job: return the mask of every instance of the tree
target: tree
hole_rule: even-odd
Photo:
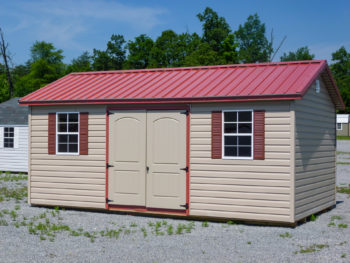
[[[307,46],[296,49],[296,52],[289,52],[288,54],[284,53],[281,57],[280,60],[283,61],[289,61],[308,60],[313,60],[315,56],[314,54],[311,54],[309,49]]]
[[[250,15],[244,25],[239,25],[238,29],[235,33],[235,35],[239,44],[239,58],[242,63],[247,63],[266,62],[270,60],[270,57],[273,52],[272,43],[267,38],[265,34],[266,33],[265,24],[261,22],[258,15],[254,14],[255,15]]]
[[[215,52],[220,52],[223,44],[225,40],[231,32],[230,28],[224,17],[219,17],[215,11],[208,7],[207,7],[201,15],[201,13],[197,14],[198,19],[202,22],[203,37],[203,41],[208,43],[212,48]]]
[[[91,71],[92,69],[91,57],[87,51],[85,51],[78,57],[74,59],[73,59],[71,64],[67,66],[66,73],[67,74],[71,72],[84,72]]]
[[[94,70],[117,70],[122,69],[125,61],[126,48],[124,37],[121,35],[116,35],[112,34],[111,39],[107,43],[107,47],[105,51],[98,50],[93,48],[92,62],[93,60],[92,65]]]
[[[350,51],[349,53],[343,45],[340,49],[333,53],[332,54],[332,61],[334,61],[335,62],[331,65],[331,69],[336,81],[338,87],[339,87],[341,95],[346,106],[345,112],[349,112],[350,110]]]
[[[8,43],[5,42],[4,35],[2,30],[0,27],[0,55],[2,56],[4,63],[4,70],[6,74],[7,78],[8,85],[9,91],[9,96],[12,97],[13,95],[14,88],[11,75],[9,64],[9,60],[11,60],[8,50]]]
[[[151,57],[150,56],[152,48],[154,44],[153,40],[151,38],[144,34],[141,35],[137,37],[136,37],[134,41],[129,41],[127,45],[127,48],[129,52],[126,64],[127,64],[127,68],[134,69],[143,69],[148,67],[150,62]]]
[[[65,66],[62,61],[65,56],[62,55],[63,51],[55,48],[53,44],[43,41],[36,41],[31,48],[31,59],[27,62],[27,66],[31,69],[29,73],[21,77],[16,81],[15,86],[15,96],[23,96],[40,88],[56,80],[64,75],[65,70]]]

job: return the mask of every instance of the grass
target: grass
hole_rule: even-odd
[[[336,162],[336,164],[341,165],[350,165],[350,162]]]
[[[0,190],[0,201],[5,201],[3,200],[9,201],[14,198],[17,202],[26,198],[27,196],[27,187],[25,186],[23,187],[16,188],[14,189],[10,189],[6,187],[1,187]]]
[[[337,136],[337,140],[350,140],[350,136]]]
[[[208,227],[209,225],[209,223],[207,221],[203,221],[202,223],[202,227]]]
[[[285,234],[280,234],[280,237],[285,238],[290,238],[293,236],[288,232],[283,233]]]
[[[5,172],[5,175],[0,175],[0,181],[8,182],[11,181],[9,182],[20,181],[24,181],[28,179],[29,178],[25,175],[20,173],[17,175],[13,175],[15,174],[11,175],[10,173]]]
[[[349,198],[350,196],[350,184],[347,186],[337,186],[336,188],[338,193],[347,194]]]
[[[327,244],[313,244],[307,247],[301,246],[299,246],[300,248],[300,250],[298,251],[293,252],[296,254],[300,253],[304,254],[302,253],[311,253],[318,252],[325,248],[327,248],[330,246]]]
[[[344,253],[341,255],[341,258],[346,258],[346,255],[348,254]]]
[[[345,154],[350,155],[350,152],[338,151],[335,153],[340,154]]]
[[[338,224],[338,228],[346,228],[349,226],[346,224]]]

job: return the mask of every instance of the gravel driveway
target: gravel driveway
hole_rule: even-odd
[[[147,262],[350,262],[350,200],[346,194],[337,194],[337,207],[329,212],[319,215],[315,221],[310,221],[295,228],[243,225],[228,223],[219,223],[156,218],[116,214],[68,210],[59,210],[34,207],[29,207],[25,199],[26,180],[8,181],[4,175],[0,178],[0,262]],[[337,181],[338,185],[350,184],[350,165],[342,164],[337,166]],[[338,151],[347,152],[338,154],[338,162],[350,163],[350,141],[339,141]]]

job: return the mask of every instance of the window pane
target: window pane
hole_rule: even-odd
[[[14,129],[15,128],[11,127],[9,128],[9,132],[14,133]]]
[[[78,114],[69,114],[69,122],[78,122]]]
[[[236,133],[237,131],[237,124],[224,124],[224,132],[227,133]]]
[[[237,112],[224,112],[224,121],[227,122],[236,122],[237,120]]]
[[[224,141],[225,146],[232,145],[237,145],[237,136],[225,136]]]
[[[238,150],[239,152],[238,156],[243,157],[250,157],[251,155],[251,147],[237,147],[240,149]]]
[[[7,132],[5,132],[4,135],[4,137],[9,137],[9,133]]]
[[[243,112],[238,112],[239,120],[239,122],[248,122],[252,121],[252,113],[249,111],[241,111]]]
[[[68,135],[58,135],[58,143],[67,143],[68,141]]]
[[[67,152],[67,144],[58,144],[58,152]]]
[[[13,148],[14,146],[13,141],[8,144],[8,148]]]
[[[67,114],[58,114],[58,122],[67,122]]]
[[[78,124],[69,124],[69,128],[68,132],[78,132]]]
[[[239,136],[239,145],[242,146],[250,146],[251,144],[251,136]]]
[[[78,135],[69,135],[69,143],[78,143]]]
[[[251,124],[249,123],[240,123],[239,126],[238,132],[241,133],[251,133]]]
[[[237,156],[237,147],[233,146],[225,146],[224,155],[227,156]]]
[[[58,131],[61,132],[67,132],[67,124],[58,124]]]
[[[74,153],[78,152],[78,144],[69,144],[69,152]]]

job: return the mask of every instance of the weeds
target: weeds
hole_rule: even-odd
[[[349,226],[346,224],[338,224],[338,228],[346,228]]]
[[[327,248],[330,246],[327,244],[313,244],[308,247],[300,246],[299,245],[300,249],[301,250],[293,252],[296,254],[299,253],[311,253],[318,252],[325,248]]]
[[[317,215],[316,217],[313,213],[310,218],[310,221],[316,221],[317,219]]]
[[[285,238],[290,238],[293,236],[288,232],[283,233],[285,234],[280,234],[280,237]]]
[[[202,227],[208,227],[209,225],[209,223],[207,221],[203,221],[202,223]]]
[[[9,172],[5,172],[5,177],[4,175],[0,175],[0,181],[9,182],[9,181],[11,182],[18,181],[16,182],[20,181],[24,181],[28,179],[29,178],[25,175],[22,174],[24,173],[20,173],[17,175],[10,175],[10,173]]]
[[[349,185],[344,187],[345,186],[337,186],[336,188],[338,193],[347,194],[350,199],[350,183]]]

